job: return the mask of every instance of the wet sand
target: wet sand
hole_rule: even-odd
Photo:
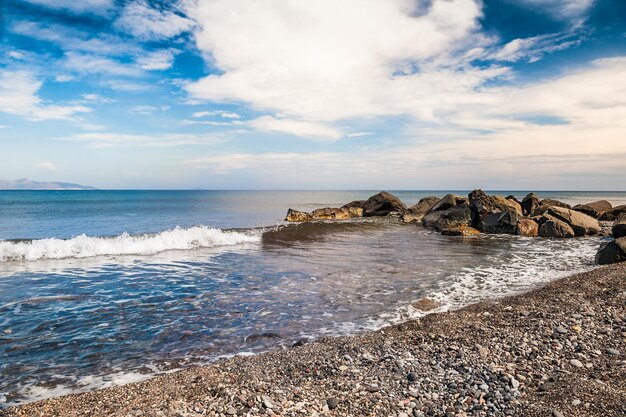
[[[327,338],[286,350],[278,350],[252,357],[236,357],[218,362],[212,366],[192,368],[139,383],[40,401],[0,412],[0,416],[258,416],[510,416],[626,416],[626,262],[566,278],[528,293],[492,302],[483,302],[452,312],[432,314],[420,319],[351,337]]]

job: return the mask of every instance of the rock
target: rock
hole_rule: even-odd
[[[467,226],[471,223],[471,213],[468,207],[463,205],[452,207],[442,213],[438,219],[434,227],[440,231],[446,229],[454,228],[458,227]]]
[[[339,402],[340,402],[338,398],[333,397],[326,400],[329,409],[332,410],[336,408],[339,404]]]
[[[602,265],[611,264],[626,261],[626,237],[622,237],[602,244],[596,255],[595,260],[596,264]]]
[[[620,355],[620,351],[616,349],[611,348],[607,348],[609,349],[606,349],[606,353],[613,356],[618,356]]]
[[[402,220],[405,222],[417,222],[421,221],[425,214],[436,204],[441,200],[437,197],[432,196],[423,198],[416,204],[408,208],[406,212],[403,215]]]
[[[521,215],[521,207],[516,206],[515,203],[500,196],[490,196],[486,194],[481,190],[474,190],[469,195],[469,206],[472,217],[472,226],[477,229],[483,231],[483,225],[485,217],[490,214],[506,212],[512,210],[513,210]],[[493,223],[494,218],[491,219]]]
[[[407,374],[407,380],[410,382],[414,382],[418,380],[417,374],[411,372]]]
[[[539,227],[538,223],[533,220],[523,218],[518,221],[517,227],[517,234],[521,236],[532,237],[538,236],[539,231]]]
[[[425,215],[422,219],[422,223],[424,227],[431,228],[435,228],[441,218],[445,212],[443,211],[431,211]]]
[[[552,417],[564,417],[564,414],[561,412],[557,410],[553,410],[552,413]]]
[[[529,194],[525,196],[521,203],[523,210],[523,214],[528,215],[534,211],[535,209],[539,204],[539,200],[537,196],[533,193],[529,193]]]
[[[290,208],[285,219],[285,221],[292,222],[299,222],[310,221],[312,218],[311,214],[304,212],[298,211]]]
[[[366,201],[367,200],[357,200],[350,202],[342,206],[341,208],[363,208],[363,206]]]
[[[574,210],[581,212],[587,215],[598,219],[606,212],[613,208],[611,203],[605,200],[601,200],[593,202],[574,206],[573,209]]]
[[[491,213],[486,215],[483,220],[483,232],[493,234],[516,234],[520,215],[517,211],[510,209],[506,211],[498,213]]]
[[[470,236],[479,235],[480,231],[470,226],[461,226],[442,229],[441,233],[442,235],[451,236]]]
[[[571,361],[570,359],[570,364],[575,367],[578,368],[582,368],[584,366],[583,363],[576,359],[572,359]]]
[[[602,228],[599,222],[594,218],[583,213],[573,210],[554,206],[548,209],[547,214],[548,214],[568,224],[574,232],[576,236],[580,236],[597,235]]]
[[[626,214],[622,214],[619,219],[616,220],[612,227],[612,234],[614,238],[620,238],[626,236]]]
[[[529,215],[531,217],[540,216],[547,212],[550,208],[554,207],[558,207],[570,209],[571,208],[568,204],[560,202],[560,201],[552,199],[543,199],[539,203]]]
[[[624,205],[617,206],[601,215],[600,220],[607,221],[614,221],[618,219],[621,215],[626,214],[626,204]]]
[[[571,238],[576,236],[572,228],[566,223],[558,219],[554,218],[550,218],[542,224],[539,229],[539,236],[543,237],[556,238]]]
[[[441,305],[435,301],[428,298],[423,298],[411,304],[413,308],[424,312],[436,309]]]
[[[362,217],[363,213],[363,208],[353,207],[351,208],[323,208],[314,210],[311,214],[311,220],[342,220],[359,217]]]
[[[371,197],[363,203],[363,215],[368,217],[373,216],[386,216],[393,212],[404,213],[407,209],[406,205],[399,199],[395,196],[387,192],[383,191]]]
[[[510,195],[506,197],[505,198],[518,214],[523,215],[524,213],[523,208],[520,201],[514,196]]]
[[[559,334],[566,334],[569,332],[565,328],[561,326],[557,326],[555,329],[555,332]]]
[[[451,194],[447,194],[435,204],[430,208],[429,212],[443,211],[458,205],[464,204],[468,201],[463,197]]]

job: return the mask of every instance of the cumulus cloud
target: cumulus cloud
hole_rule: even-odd
[[[416,2],[407,0],[320,0],[315,2],[224,0],[192,2],[188,13],[198,21],[197,45],[223,73],[210,75],[185,87],[194,99],[246,102],[257,109],[275,112],[289,118],[320,122],[380,115],[410,114],[431,119],[441,103],[465,104],[467,100],[481,99],[467,96],[485,82],[506,73],[506,69],[497,67],[479,68],[463,64],[455,65],[455,53],[490,43],[480,32],[478,20],[482,14],[479,0],[434,0],[431,6],[421,13],[417,13]]]
[[[78,105],[67,106],[47,104],[37,94],[42,85],[42,81],[38,80],[32,73],[23,70],[15,71],[4,69],[0,69],[0,111],[11,114],[24,117],[31,120],[76,120],[75,116],[80,113],[88,112],[92,110],[86,106]]]
[[[192,29],[194,22],[176,11],[170,10],[160,10],[152,7],[144,0],[127,3],[120,16],[115,23],[116,27],[144,40],[160,40],[174,37]]]

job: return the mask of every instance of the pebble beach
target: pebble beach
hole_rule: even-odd
[[[626,412],[626,264],[622,263],[565,278],[523,295],[475,304],[456,311],[430,314],[419,319],[354,336],[324,338],[287,349],[279,349],[255,356],[236,356],[205,367],[195,367],[138,383],[40,401],[0,411],[1,417],[18,416],[165,416],[178,417],[217,416],[500,416],[624,416]]]

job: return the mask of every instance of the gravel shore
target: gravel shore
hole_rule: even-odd
[[[278,350],[252,357],[236,357],[221,361],[212,366],[192,368],[139,383],[41,401],[0,412],[0,416],[255,416],[534,416],[626,416],[626,262],[566,278],[534,291],[494,302],[483,302],[453,312],[432,314],[421,319],[352,337],[326,338],[286,350]]]

